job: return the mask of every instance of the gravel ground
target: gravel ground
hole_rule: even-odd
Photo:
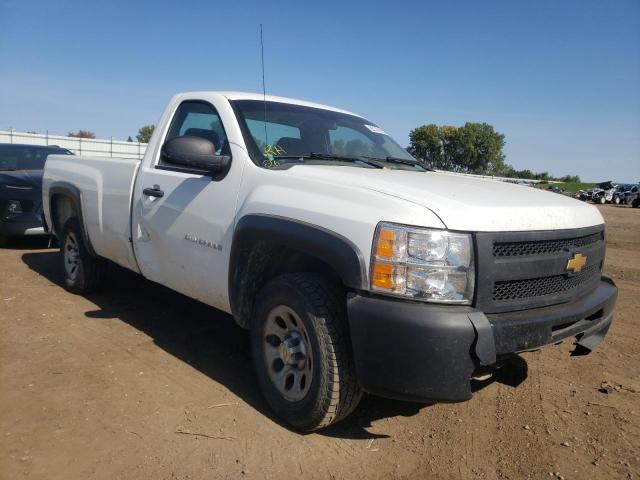
[[[38,241],[20,242],[0,251],[0,477],[8,479],[123,479],[312,478],[518,479],[529,478],[640,478],[640,327],[637,315],[640,305],[640,209],[606,206],[601,209],[609,226],[606,271],[620,288],[616,319],[603,346],[587,357],[568,357],[572,346],[566,343],[528,354],[478,391],[469,403],[427,406],[366,397],[352,417],[326,431],[302,436],[285,429],[270,413],[257,388],[249,355],[248,336],[226,315],[120,269],[112,269],[108,289],[82,298],[63,291],[57,252]]]

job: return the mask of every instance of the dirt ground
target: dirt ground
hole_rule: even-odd
[[[568,357],[572,345],[564,344],[524,355],[523,360],[480,389],[469,403],[427,406],[366,397],[351,418],[327,430],[303,436],[285,429],[270,413],[259,393],[250,360],[247,334],[233,323],[230,317],[122,270],[112,269],[109,289],[83,298],[66,292],[62,287],[57,251],[38,241],[20,242],[0,251],[0,478],[77,479],[357,478],[458,479],[529,478],[640,478],[640,345],[640,210],[606,205],[601,209],[609,226],[606,271],[620,287],[617,314],[605,343],[589,357]]]

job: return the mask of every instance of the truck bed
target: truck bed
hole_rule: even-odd
[[[70,186],[76,187],[81,195],[84,225],[92,246],[97,254],[113,261],[126,268],[139,272],[133,253],[131,239],[131,202],[136,173],[141,161],[121,158],[108,158],[62,155],[50,155],[46,162],[43,179],[43,199],[48,199],[51,193],[55,194],[56,187]],[[44,213],[48,225],[52,225],[49,201],[44,201]]]

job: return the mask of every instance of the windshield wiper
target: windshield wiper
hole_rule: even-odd
[[[362,156],[347,156],[312,152],[308,154],[298,155],[274,155],[273,159],[310,159],[329,160],[333,160],[354,163],[363,163],[378,169],[385,168],[379,163],[370,158]]]
[[[366,157],[372,160],[385,161],[387,162],[412,166],[418,166],[426,170],[431,171],[435,171],[435,170],[425,165],[422,161],[407,159],[399,157],[388,156],[384,158],[370,157]]]

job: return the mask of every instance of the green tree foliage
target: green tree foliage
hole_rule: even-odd
[[[133,140],[131,136],[128,136],[126,140],[128,142],[133,142]]]
[[[436,168],[446,169],[447,165],[444,159],[444,149],[442,137],[442,130],[446,127],[439,127],[434,124],[429,124],[418,127],[411,131],[409,136],[410,140],[410,144],[407,150],[414,156],[421,159],[433,167]]]
[[[518,170],[514,169],[511,165],[505,164],[503,169],[496,173],[496,175],[505,177],[514,178],[532,179],[544,181],[560,181],[570,183],[581,183],[580,175],[567,175],[560,177],[555,177],[546,172],[535,173],[528,169]]]
[[[155,128],[155,125],[147,125],[140,128],[136,137],[139,143],[148,143],[150,140]]]
[[[76,132],[70,132],[68,133],[68,137],[79,138],[84,138],[95,139],[96,137],[95,133],[91,131],[85,130],[79,130]]]
[[[477,123],[467,122],[463,127],[448,126],[438,126],[434,124],[424,125],[411,131],[409,152],[425,161],[433,168],[464,173],[490,173],[498,171],[504,167],[504,155],[502,151],[505,143],[503,135],[495,131],[491,125],[484,123]]]

